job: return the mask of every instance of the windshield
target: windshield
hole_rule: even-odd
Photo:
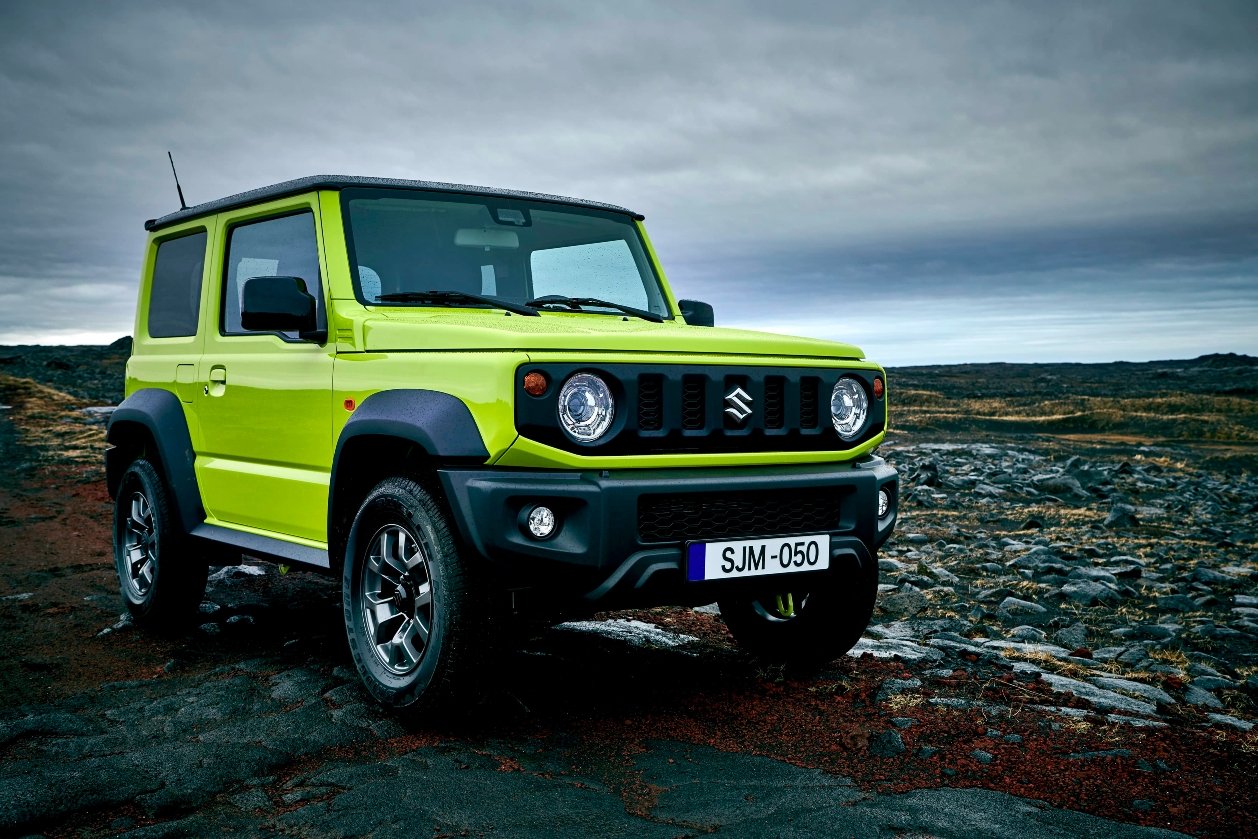
[[[520,304],[552,297],[595,299],[670,317],[661,289],[635,225],[629,217],[610,211],[496,197],[397,190],[346,190],[343,195],[356,296],[365,304],[396,306],[452,305],[451,299],[424,298],[420,292],[445,291],[472,294]],[[610,306],[584,304],[575,308],[550,302],[546,311],[575,311],[623,315]],[[455,304],[474,307],[486,304],[466,299]]]

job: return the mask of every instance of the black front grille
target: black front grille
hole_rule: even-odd
[[[858,368],[777,367],[739,365],[619,364],[529,363],[517,369],[516,428],[522,436],[560,449],[591,455],[635,455],[764,452],[841,451],[855,448],[884,431],[886,419],[886,400],[872,400],[867,428],[855,441],[841,441],[829,418],[829,395],[839,378],[846,375],[860,380],[871,395],[878,371]],[[608,385],[615,401],[615,416],[606,436],[595,443],[581,443],[568,437],[558,423],[557,399],[561,383],[580,371],[599,375]],[[556,386],[536,397],[523,390],[523,377],[532,370],[542,370]]]
[[[638,425],[643,430],[660,430],[663,426],[663,377],[656,374],[648,374],[642,376],[639,382]]]
[[[819,423],[819,401],[818,390],[820,382],[816,377],[806,376],[801,379],[800,408],[800,428],[812,429],[817,427]]]
[[[781,376],[768,376],[765,380],[765,393],[764,424],[767,429],[779,429],[784,427],[785,421],[784,407],[785,379]]]
[[[705,380],[704,376],[688,375],[683,378],[682,409],[682,427],[686,429],[699,429],[704,427],[706,402],[705,397]]]
[[[813,488],[805,490],[665,495],[647,495],[639,498],[638,517],[639,536],[643,542],[669,542],[743,538],[827,532],[837,529],[840,519],[840,497],[838,493]]]

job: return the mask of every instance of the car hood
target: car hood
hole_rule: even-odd
[[[366,351],[423,350],[605,351],[610,352],[807,357],[831,359],[863,359],[863,352],[855,346],[830,341],[729,328],[688,326],[678,320],[655,323],[639,319],[604,315],[549,313],[536,317],[505,315],[500,311],[452,311],[444,308],[398,313],[376,312],[363,323],[363,343]]]

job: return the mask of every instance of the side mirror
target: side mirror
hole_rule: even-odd
[[[711,327],[715,326],[713,307],[709,304],[701,301],[682,299],[677,301],[682,315],[687,324],[691,325]]]
[[[243,286],[241,313],[241,323],[245,330],[272,332],[297,332],[302,339],[321,342],[326,339],[326,332],[318,329],[316,300],[306,290],[304,282],[301,278],[289,276],[262,276],[247,279]]]

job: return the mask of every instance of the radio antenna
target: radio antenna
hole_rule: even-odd
[[[168,150],[168,156],[175,181],[182,211],[188,209],[181,188],[171,153]]]

